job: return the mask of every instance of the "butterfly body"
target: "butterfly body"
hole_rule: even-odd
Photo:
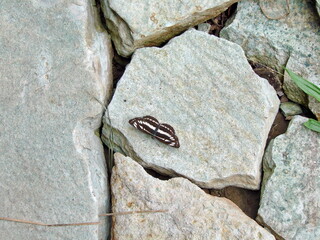
[[[129,124],[141,131],[146,133],[154,137],[161,142],[173,147],[178,148],[180,147],[179,141],[177,136],[176,136],[174,128],[171,125],[163,123],[159,123],[159,121],[155,118],[151,116],[145,116],[143,117],[139,117],[129,120]]]

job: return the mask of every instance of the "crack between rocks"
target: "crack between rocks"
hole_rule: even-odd
[[[101,8],[101,0],[93,0],[93,5],[96,7],[98,15],[97,13],[97,17],[98,16],[97,20],[103,27],[107,32],[107,29],[106,20],[105,20],[103,12]]]

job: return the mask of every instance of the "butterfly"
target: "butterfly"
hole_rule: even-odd
[[[145,116],[143,117],[139,117],[129,120],[129,124],[130,124],[137,129],[150,135],[151,135],[161,142],[166,144],[172,147],[179,148],[180,146],[178,138],[175,133],[175,132],[174,128],[170,125],[165,123],[159,123],[159,121],[155,118],[151,116]]]

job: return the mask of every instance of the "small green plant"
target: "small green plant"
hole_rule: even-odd
[[[320,102],[320,88],[314,84],[307,80],[301,77],[290,70],[286,68],[284,68],[285,70],[297,86],[303,91],[307,94],[315,98]],[[320,121],[315,120],[313,119],[309,119],[308,121],[304,123],[304,127],[305,126],[311,130],[315,131],[320,133]]]

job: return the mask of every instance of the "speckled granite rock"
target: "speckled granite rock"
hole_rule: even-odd
[[[0,217],[5,217],[40,222],[47,224],[90,222],[101,221],[100,225],[57,227],[48,227],[4,221],[0,221],[0,238],[8,240],[30,239],[35,240],[55,240],[59,239],[96,240],[107,239],[108,223],[97,215],[106,211],[109,197],[105,161],[101,141],[93,132],[100,127],[103,108],[97,101],[92,99],[91,94],[103,101],[111,91],[111,63],[112,51],[109,38],[105,31],[98,29],[99,24],[95,20],[96,14],[91,2],[82,1],[77,3],[61,0],[55,1],[1,1],[0,14],[0,103]]]
[[[165,181],[156,179],[146,173],[142,167],[130,158],[117,153],[115,156],[115,166],[113,170],[111,183],[113,199],[113,211],[118,212],[148,210],[167,210],[167,212],[159,213],[137,214],[118,216],[113,217],[113,226],[112,233],[114,239],[124,240],[131,239],[153,239],[173,239],[177,240],[182,239],[198,240],[215,239],[241,239],[245,240],[260,239],[276,239],[271,234],[246,215],[233,203],[229,200],[225,198],[214,197],[206,193],[186,179],[180,178],[176,178]]]
[[[264,158],[264,176],[260,206],[258,213],[258,220],[265,225],[269,227],[280,236],[285,239],[299,240],[306,239],[320,239],[320,146],[320,134],[312,131],[302,125],[307,119],[296,115],[291,122],[286,133],[278,137],[271,142],[266,151]]]
[[[112,37],[112,39],[119,54],[123,56],[128,56],[132,54],[135,49],[148,46],[157,46],[191,27],[210,19],[218,15],[239,0],[188,0],[176,1],[164,0],[160,2],[156,0],[138,0],[134,1],[120,0],[101,0],[102,8],[105,14],[106,22]]]
[[[185,176],[200,186],[207,188],[221,188],[231,185],[252,189],[258,189],[260,185],[261,162],[268,133],[278,109],[279,101],[274,90],[265,79],[258,77],[252,70],[245,57],[241,48],[237,45],[196,30],[191,30],[175,38],[162,48],[146,48],[137,50],[118,84],[116,91],[108,108],[113,132],[110,136],[110,126],[108,117],[104,116],[103,139],[106,144],[111,144],[108,139],[112,138],[115,149],[124,153],[140,163],[144,166],[165,174]],[[159,142],[147,135],[134,129],[128,122],[131,118],[144,116],[151,115],[155,117],[161,122],[167,123],[173,126],[180,140],[180,148],[176,149]]]
[[[287,17],[283,17],[278,20],[268,19],[266,16],[273,18],[284,16],[287,11],[286,1],[270,1],[244,0],[239,2],[236,16],[230,21],[230,25],[224,28],[220,33],[221,37],[225,38],[240,45],[244,50],[247,56],[250,60],[264,64],[277,70],[283,72],[282,66],[285,66],[305,78],[317,85],[320,86],[320,44],[320,33],[319,17],[315,10],[315,2],[311,0],[302,1],[298,0],[289,1],[290,13]],[[320,103],[316,101],[313,97],[309,97],[296,86],[289,77],[285,73],[284,82],[284,88],[285,92],[290,99],[300,104],[308,105],[314,114],[320,119]]]
[[[318,60],[320,57],[320,47],[319,52],[318,59],[313,59],[313,63],[303,62],[305,59],[299,57],[299,56],[292,54],[287,63],[286,67],[291,70],[292,70],[297,74],[312,82],[318,86],[320,86],[320,63]],[[285,71],[284,78],[284,88],[285,92],[290,99],[298,103],[309,107],[311,111],[312,111],[320,121],[320,102],[315,99],[314,97],[306,95],[291,79],[289,75]],[[311,64],[310,67],[306,65]],[[314,76],[310,75],[314,74]],[[320,37],[319,40],[320,42]]]

